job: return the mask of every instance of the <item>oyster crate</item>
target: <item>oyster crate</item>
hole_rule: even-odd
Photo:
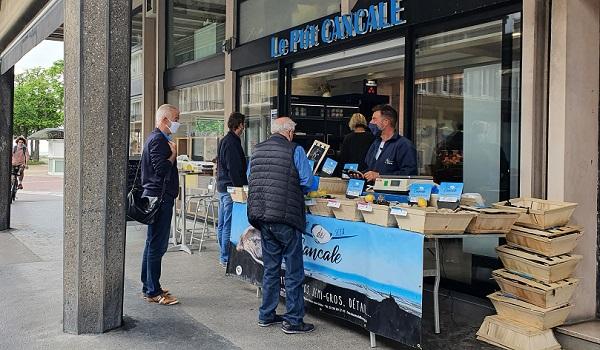
[[[517,226],[514,226],[510,232],[506,236],[508,245],[518,247],[542,255],[551,257],[569,253],[573,251],[576,246],[579,239],[582,235],[582,228],[577,226],[568,226],[553,228],[546,230],[540,230]]]
[[[571,305],[565,304],[551,308],[542,308],[511,297],[506,296],[499,292],[488,295],[498,314],[501,318],[513,320],[540,330],[546,330],[563,324],[572,308]]]
[[[476,214],[472,213],[458,212],[447,212],[431,207],[424,208],[410,207],[402,207],[406,215],[394,215],[399,228],[406,230],[428,234],[462,234]]]
[[[317,198],[315,199],[314,200],[313,205],[307,206],[308,209],[311,214],[319,216],[330,217],[334,217],[334,215],[331,207],[328,206],[330,199]]]
[[[362,213],[357,206],[358,200],[344,199],[339,198],[334,200],[330,200],[329,204],[332,210],[334,215],[337,219],[351,221],[355,221],[360,222],[364,221]],[[337,201],[339,204],[331,205]]]
[[[504,349],[521,350],[559,350],[562,348],[554,336],[552,330],[546,330],[542,331],[538,329],[512,321],[504,319],[497,315],[492,316],[487,316],[477,333],[477,339],[499,347]]]
[[[507,211],[502,209],[484,208],[482,209],[464,206],[460,208],[466,212],[472,212],[477,214],[477,215],[466,228],[466,232],[476,234],[499,233],[505,234],[509,232],[517,219],[519,218],[520,214],[514,211]]]
[[[571,216],[576,208],[577,203],[561,202],[529,198],[515,198],[505,202],[500,202],[492,204],[495,208],[519,211],[521,214],[516,223],[520,225],[543,230],[553,227],[567,225]]]
[[[548,283],[556,282],[570,277],[578,263],[583,258],[579,255],[566,254],[554,257],[547,257],[516,248],[505,245],[495,248],[499,256],[506,269],[543,282]]]
[[[361,211],[365,222],[371,224],[387,227],[397,227],[396,219],[392,214],[391,216],[390,207],[386,205],[380,205],[368,203],[361,203],[363,207],[358,206]]]
[[[328,177],[319,177],[319,183],[318,190],[321,191],[321,190],[325,191],[329,194],[336,194],[341,195],[345,194],[348,185],[348,181],[340,178]]]
[[[567,304],[570,300],[580,280],[574,278],[570,278],[552,283],[546,283],[527,278],[503,269],[492,271],[492,275],[500,287],[503,293],[510,295],[541,308],[552,308]]]

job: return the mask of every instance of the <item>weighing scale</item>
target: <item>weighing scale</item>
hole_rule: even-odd
[[[395,194],[408,195],[410,185],[414,183],[421,183],[434,184],[433,178],[429,176],[407,176],[387,175],[383,175],[376,179],[373,189],[376,192],[380,193]]]

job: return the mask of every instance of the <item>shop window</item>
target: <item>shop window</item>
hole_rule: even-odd
[[[171,68],[188,62],[201,60],[221,52],[221,48],[225,35],[225,0],[170,0],[166,2],[168,7],[167,26],[167,67]]]
[[[217,146],[224,133],[224,80],[173,90],[167,93],[167,102],[176,106],[180,109],[180,120],[181,126],[174,136],[177,144],[179,155],[187,155],[190,160],[201,161],[213,161],[217,155]]]
[[[141,82],[143,79],[143,41],[142,18],[141,7],[133,12],[131,19],[131,59],[130,72],[131,86],[137,85],[141,86]],[[129,156],[137,156],[141,155],[143,144],[143,117],[141,89],[136,93],[132,87],[132,95],[130,99],[130,124],[129,147]]]
[[[520,108],[520,14],[513,14],[499,20],[451,31],[418,38],[416,44],[414,114],[414,139],[418,154],[419,174],[433,176],[436,182],[464,182],[464,191],[480,193],[488,204],[518,196]],[[501,263],[497,258],[495,248],[499,243],[498,238],[483,238],[444,241],[443,248],[445,270],[443,284],[447,287],[482,296],[498,288],[491,280],[491,271],[500,267]],[[441,81],[441,89],[420,88],[424,85],[428,86],[435,81]]]
[[[417,40],[415,83],[415,141],[419,157],[420,174],[433,176],[437,182],[446,181],[465,182],[465,191],[481,193],[488,204],[516,195],[518,188],[518,156],[520,60],[520,24],[520,15],[516,14],[504,19],[448,32],[422,37]]]
[[[130,155],[140,155],[142,151],[143,142],[142,129],[142,103],[141,98],[142,97],[138,96],[131,99],[130,106]]]
[[[246,125],[244,143],[247,157],[250,157],[257,143],[261,142],[267,139],[271,133],[271,119],[277,117],[277,90],[278,76],[277,71],[269,71],[248,75],[242,76],[240,80],[240,103],[241,111],[246,117]]]
[[[340,12],[341,0],[304,0],[292,1],[270,0],[246,0],[240,2],[239,9],[239,42],[243,44],[269,35],[322,17]]]

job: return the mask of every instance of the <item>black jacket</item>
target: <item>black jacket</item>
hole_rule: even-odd
[[[345,164],[349,163],[354,164],[359,164],[358,169],[362,171],[366,169],[367,167],[365,160],[366,155],[374,139],[373,135],[369,130],[361,133],[351,132],[345,136],[342,144],[338,168],[342,169]]]
[[[142,185],[144,189],[144,195],[151,196],[160,196],[163,188],[163,183],[166,183],[165,194],[174,198],[178,196],[179,186],[178,172],[176,163],[171,163],[168,158],[172,155],[167,139],[157,127],[149,136],[145,143],[141,161],[141,171]]]
[[[300,182],[300,177],[294,161],[294,155],[297,144],[290,142],[279,134],[275,134],[267,140],[257,145],[253,153],[250,165],[249,189],[247,211],[249,223],[256,228],[260,229],[260,225],[264,223],[276,223],[289,225],[304,232],[306,223],[304,197]]]
[[[246,158],[241,143],[241,139],[233,132],[230,130],[220,142],[218,148],[218,177],[217,188],[218,192],[225,193],[228,186],[237,187],[241,187],[248,184],[246,175],[247,165]]]

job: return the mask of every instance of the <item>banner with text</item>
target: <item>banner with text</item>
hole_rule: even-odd
[[[304,266],[305,272],[304,297],[306,301],[323,312],[345,319],[361,326],[374,333],[417,348],[421,341],[423,262],[423,235],[394,228],[381,227],[360,222],[352,222],[311,215],[307,215],[307,226],[303,233]],[[234,203],[230,244],[230,255],[227,273],[236,275],[254,284],[261,285],[263,272],[261,239],[260,232],[248,224],[245,204]]]

